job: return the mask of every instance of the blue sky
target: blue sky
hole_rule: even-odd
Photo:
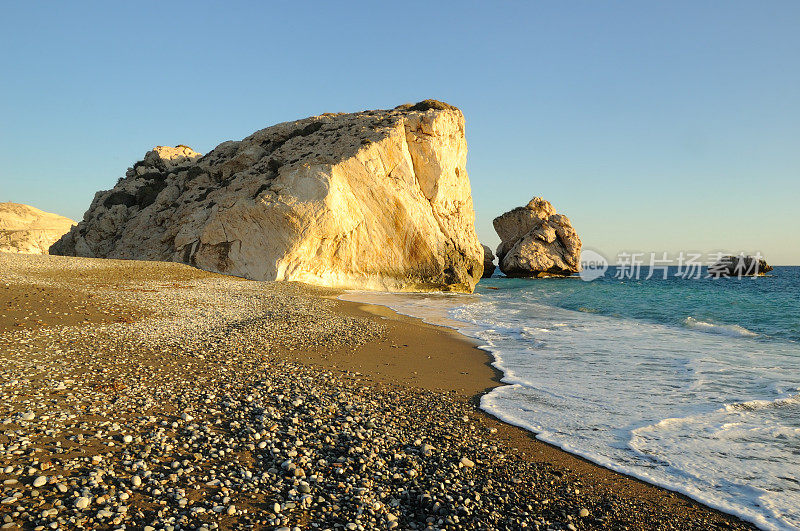
[[[0,30],[0,201],[13,200],[80,219],[97,190],[110,188],[129,166],[155,145],[187,144],[204,153],[225,140],[242,138],[267,125],[320,113],[390,107],[427,98],[441,99],[462,108],[467,120],[470,172],[479,238],[493,246],[499,243],[490,220],[540,194],[571,218],[586,246],[614,259],[620,251],[759,251],[775,264],[800,264],[800,1],[589,2],[401,2],[227,2],[44,3],[4,2]]]

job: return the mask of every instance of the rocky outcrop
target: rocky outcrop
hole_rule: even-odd
[[[721,257],[718,261],[708,267],[708,274],[713,277],[748,276],[755,276],[762,275],[774,269],[763,259],[759,257],[741,255],[737,256],[727,255]]]
[[[0,251],[7,252],[33,254],[47,254],[50,246],[71,229],[77,222],[59,215],[46,212],[28,205],[9,202],[0,203]]]
[[[224,142],[203,157],[186,147],[157,147],[132,167],[113,189],[97,193],[82,222],[50,249],[53,253],[79,256],[179,261],[212,271],[261,280],[292,280],[327,286],[364,289],[472,291],[481,274],[483,254],[474,229],[474,214],[466,164],[465,120],[458,108],[430,100],[393,109],[346,114],[327,114],[268,127],[240,141]]]
[[[482,278],[490,278],[494,272],[496,268],[494,263],[495,257],[491,249],[487,245],[482,244],[483,254],[483,261],[484,267],[483,271]]]
[[[500,270],[509,277],[567,276],[580,271],[581,241],[567,217],[557,213],[549,202],[539,197],[534,197],[526,206],[516,208],[494,219],[493,224],[502,241],[497,251]]]

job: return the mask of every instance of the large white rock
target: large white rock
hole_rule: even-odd
[[[474,230],[474,215],[469,181],[465,167],[467,151],[464,117],[458,109],[431,99],[416,105],[350,114],[326,114],[262,129],[241,141],[225,142],[203,157],[182,145],[177,148],[157,147],[130,169],[112,190],[98,192],[82,222],[51,249],[54,254],[185,262],[207,270],[262,280],[290,280],[335,287],[390,290],[433,290],[472,291],[483,270],[483,252]]]
[[[71,229],[76,222],[68,218],[41,210],[28,205],[10,202],[0,203],[0,251],[7,252],[33,254],[47,254],[50,246]]]
[[[516,208],[494,219],[492,223],[502,242],[497,250],[500,270],[509,277],[568,276],[580,270],[581,241],[567,217],[557,213],[549,202],[539,197],[534,197],[526,206]]]

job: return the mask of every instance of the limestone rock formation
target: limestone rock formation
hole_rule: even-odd
[[[484,267],[483,271],[482,278],[490,278],[494,272],[496,268],[494,263],[495,257],[491,249],[487,245],[482,244],[483,252],[483,261]]]
[[[70,230],[76,222],[68,218],[55,214],[46,212],[28,205],[10,202],[0,203],[0,251],[7,252],[33,254],[47,254],[50,246]]]
[[[534,197],[526,206],[516,208],[494,219],[492,224],[502,241],[497,251],[500,270],[508,276],[517,277],[567,276],[580,271],[581,241],[567,217],[557,213],[549,202],[539,197]]]
[[[748,276],[755,276],[762,275],[774,269],[762,258],[742,255],[737,256],[727,255],[722,257],[717,261],[708,267],[708,274],[715,277]]]
[[[224,142],[203,157],[186,147],[157,147],[132,167],[112,190],[98,192],[80,224],[53,246],[51,253],[80,256],[177,261],[209,270],[258,280],[291,280],[326,286],[363,289],[472,291],[481,274],[483,254],[474,229],[474,214],[466,163],[465,119],[459,110],[441,102],[427,101],[385,110],[320,115],[263,129],[240,141]]]

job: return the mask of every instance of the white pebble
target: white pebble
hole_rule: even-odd
[[[74,504],[75,508],[79,509],[81,510],[86,508],[90,505],[90,501],[89,498],[85,497],[81,497],[76,500]]]

